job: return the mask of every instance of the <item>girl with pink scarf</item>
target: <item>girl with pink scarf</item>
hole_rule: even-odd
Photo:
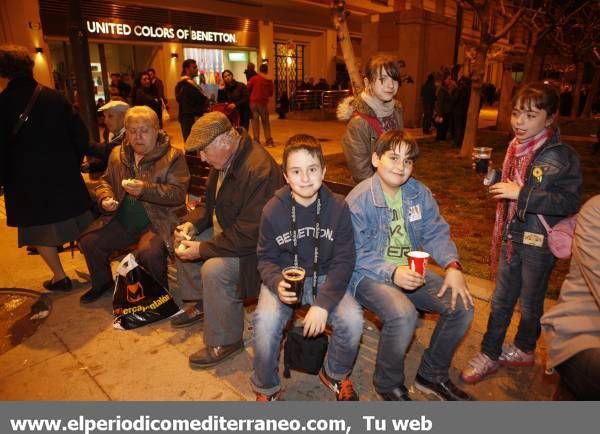
[[[548,248],[546,230],[537,215],[542,214],[550,226],[579,210],[582,177],[578,155],[571,147],[561,142],[558,128],[552,124],[556,117],[559,100],[558,92],[550,85],[540,83],[523,86],[514,97],[510,122],[515,136],[510,143],[501,170],[488,172],[491,196],[498,201],[492,241],[491,256],[492,273],[496,276],[496,287],[492,300],[492,308],[480,352],[471,360],[461,374],[461,379],[468,383],[475,383],[498,370],[502,366],[525,367],[534,365],[536,343],[540,333],[540,320],[549,278],[556,259]],[[514,343],[503,344],[507,329],[511,321],[515,305],[520,298],[521,315]]]

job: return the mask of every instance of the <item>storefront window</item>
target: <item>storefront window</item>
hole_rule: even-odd
[[[202,87],[208,97],[216,100],[219,86],[221,82],[221,74],[223,70],[227,69],[231,70],[236,81],[246,83],[247,81],[244,72],[247,68],[247,64],[251,62],[257,65],[257,52],[237,49],[231,50],[186,47],[184,50],[184,59],[195,59],[198,66],[199,74],[196,80]]]

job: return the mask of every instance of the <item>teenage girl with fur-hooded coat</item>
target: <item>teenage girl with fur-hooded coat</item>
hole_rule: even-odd
[[[358,183],[374,174],[374,170],[371,164],[373,144],[382,133],[391,130],[403,130],[403,111],[400,102],[394,99],[399,87],[400,73],[397,63],[392,57],[378,54],[369,59],[365,71],[364,83],[366,88],[358,97],[352,96],[345,99],[338,105],[337,116],[339,120],[349,121],[342,140],[343,150],[354,181]]]

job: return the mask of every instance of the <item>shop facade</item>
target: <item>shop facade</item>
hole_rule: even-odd
[[[212,94],[216,94],[220,79],[220,73],[225,69],[230,69],[238,80],[245,81],[244,71],[249,61],[258,65],[266,53],[260,58],[258,24],[256,20],[217,16],[201,13],[113,3],[102,3],[82,0],[80,4],[84,30],[88,38],[90,57],[90,65],[94,86],[95,99],[107,99],[111,73],[119,73],[124,81],[134,88],[137,77],[143,71],[152,68],[164,83],[167,98],[172,100],[175,85],[180,76],[182,60],[190,58],[195,59],[199,68],[198,81],[205,83]],[[45,39],[50,53],[54,86],[72,99],[76,91],[77,85],[74,78],[71,55],[68,44],[69,20],[68,2],[52,0],[39,0],[40,17]]]

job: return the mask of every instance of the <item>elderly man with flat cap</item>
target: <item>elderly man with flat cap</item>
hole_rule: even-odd
[[[207,184],[206,196],[201,206],[194,209],[174,231],[177,260],[178,282],[181,291],[195,290],[200,300],[192,307],[185,310],[172,320],[173,327],[185,327],[204,319],[204,338],[206,346],[189,357],[190,366],[194,368],[209,368],[244,350],[242,337],[244,320],[243,299],[258,295],[261,280],[257,270],[256,250],[260,218],[264,205],[283,184],[282,172],[271,156],[259,145],[254,143],[243,128],[235,129],[222,112],[210,112],[196,121],[185,144],[186,151],[199,151],[201,158],[211,166]]]
[[[108,163],[109,156],[113,148],[122,144],[125,138],[125,129],[124,122],[125,114],[130,106],[125,102],[115,100],[109,102],[98,109],[104,113],[106,126],[110,132],[110,137],[108,143],[100,143],[92,145],[89,152],[86,157],[86,161],[82,164],[82,172],[96,173],[105,171]]]

